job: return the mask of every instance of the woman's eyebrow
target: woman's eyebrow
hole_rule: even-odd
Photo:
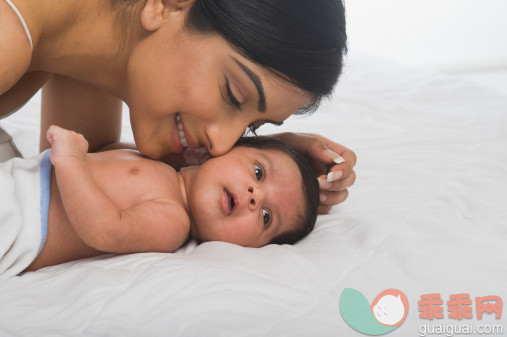
[[[254,84],[257,90],[259,98],[258,105],[258,111],[261,112],[266,112],[267,106],[266,108],[266,103],[265,96],[262,84],[259,77],[246,66],[238,60],[235,58],[231,56],[231,57],[239,66],[246,74],[251,80]]]

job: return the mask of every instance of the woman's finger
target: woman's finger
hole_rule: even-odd
[[[320,139],[311,137],[313,138],[307,151],[307,155],[312,158],[321,169],[322,170],[326,170],[327,167],[334,164],[338,165],[346,161],[340,154],[335,151],[336,147],[333,149],[328,148],[325,143],[323,143]]]
[[[321,191],[320,194],[320,205],[324,205],[331,206],[336,205],[345,201],[348,196],[349,193],[347,189],[346,189],[342,191]]]
[[[318,174],[327,174],[333,172],[330,176],[331,181],[335,181],[339,179],[343,179],[350,175],[356,163],[357,159],[355,153],[349,149],[341,145],[328,140],[322,137],[327,142],[315,137],[317,141],[313,142],[308,151],[308,155],[313,159],[312,165]]]
[[[321,135],[317,134],[304,133],[303,135],[319,139],[324,145],[326,149],[329,149],[342,157],[348,162],[352,163],[352,167],[356,165],[356,156],[354,152],[348,148],[329,139]]]
[[[353,151],[347,149],[340,153],[337,160],[334,160],[335,165],[331,166],[325,174],[327,174],[327,180],[331,181],[335,181],[347,178],[352,172],[356,162],[356,157]],[[332,156],[332,153],[337,153],[330,149],[325,150],[328,152],[330,157]]]
[[[320,204],[318,210],[318,214],[328,214],[331,209],[332,209],[332,206],[324,205],[325,204]]]
[[[329,181],[329,175],[323,175],[318,178],[321,190],[328,191],[341,191],[346,189],[350,187],[354,184],[356,179],[356,175],[355,171],[351,171],[349,175],[344,177],[340,176],[341,172],[340,170],[336,175],[336,171],[332,171],[333,175],[336,179]]]

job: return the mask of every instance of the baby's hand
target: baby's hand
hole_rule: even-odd
[[[50,157],[51,161],[55,166],[57,161],[73,159],[84,160],[88,150],[88,143],[83,135],[54,125],[51,125],[46,133],[46,137],[51,146],[51,152]]]

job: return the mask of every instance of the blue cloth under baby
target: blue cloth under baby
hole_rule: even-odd
[[[37,256],[41,251],[45,243],[47,236],[48,224],[48,220],[50,200],[50,187],[51,171],[52,165],[50,159],[50,150],[46,150],[43,154],[40,164],[40,188],[41,192],[40,201],[41,231],[41,240]]]

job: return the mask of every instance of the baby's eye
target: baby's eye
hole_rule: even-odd
[[[271,223],[271,215],[268,210],[264,209],[262,210],[263,216],[263,222],[266,227]]]
[[[263,175],[263,169],[258,165],[254,165],[255,174],[258,181],[260,181],[262,179]]]

